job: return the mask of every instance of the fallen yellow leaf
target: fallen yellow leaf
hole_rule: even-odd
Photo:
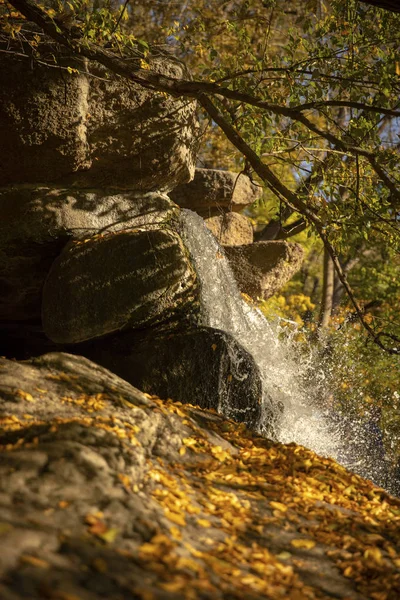
[[[364,557],[365,559],[369,559],[373,561],[378,563],[382,561],[382,557],[380,549],[376,547],[371,547],[366,549],[364,553]]]
[[[176,524],[181,526],[185,526],[186,522],[183,516],[174,512],[171,512],[169,509],[165,508],[164,511],[166,517],[171,521]]]
[[[288,508],[287,507],[287,506],[279,502],[273,501],[271,501],[270,504],[271,507],[277,510],[282,512],[286,512]]]
[[[209,520],[205,519],[197,519],[197,524],[202,527],[206,528],[211,527],[211,522]]]
[[[119,530],[115,528],[109,528],[103,533],[101,533],[97,534],[97,538],[98,537],[107,543],[113,543],[119,532]]]
[[[314,540],[308,539],[295,539],[291,540],[291,545],[296,548],[298,548],[311,549],[315,547],[316,543]]]
[[[33,396],[28,392],[26,392],[20,389],[19,388],[16,392],[16,396],[17,395],[23,399],[30,402],[33,402],[34,400]]]

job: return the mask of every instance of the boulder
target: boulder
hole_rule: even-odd
[[[76,240],[70,243],[52,265],[43,289],[42,320],[44,331],[51,340],[58,343],[76,343],[105,335],[122,329],[144,327],[173,320],[196,311],[198,307],[198,293],[195,273],[180,236],[169,228],[149,230],[139,228],[93,236],[85,240]]]
[[[168,190],[193,178],[196,148],[197,122],[194,102],[165,96],[108,73],[103,67],[94,63],[86,63],[61,54],[60,65],[64,69],[50,68],[26,58],[0,52],[0,138],[2,142],[0,154],[0,185],[34,182],[72,182],[78,186],[115,186],[142,191]],[[183,66],[171,58],[156,57],[150,60],[152,70],[174,77],[188,77]],[[65,66],[72,67],[75,71],[69,73]],[[47,51],[51,57],[51,46]]]
[[[2,600],[150,600],[224,600],[306,599],[329,598],[359,600],[398,597],[400,549],[397,541],[400,501],[331,460],[297,445],[275,443],[254,434],[242,426],[207,410],[150,397],[101,367],[81,357],[54,353],[21,363],[0,359],[0,493],[1,511],[0,596]]]
[[[194,178],[190,183],[179,185],[170,192],[170,196],[180,207],[192,210],[204,217],[214,216],[227,212],[237,212],[259,199],[262,193],[262,188],[252,183],[248,176],[242,173],[235,173],[228,171],[196,168]]]
[[[304,255],[303,249],[299,244],[282,241],[262,241],[248,245],[232,247],[225,247],[225,252],[232,269],[240,291],[255,299],[259,298],[268,299],[282,288],[300,268]]]
[[[206,226],[214,235],[221,245],[232,246],[239,246],[253,243],[253,227],[250,219],[239,213],[229,212],[222,215],[212,217],[205,219]]]
[[[17,59],[9,54],[0,53],[0,139],[2,140],[0,154],[0,186],[19,182],[54,181],[70,173],[90,168],[92,160],[87,138],[87,125],[89,81],[85,73],[70,75],[64,70],[34,66],[30,59]]]
[[[251,355],[228,333],[207,327],[197,327],[184,331],[171,331],[142,334],[128,332],[96,342],[84,348],[80,347],[77,351],[101,364],[143,391],[165,398],[172,398],[177,401],[214,409],[221,414],[255,428],[259,421],[261,413],[262,388],[259,371]]]
[[[0,189],[0,285],[2,292],[0,299],[0,321],[24,321],[39,320],[41,313],[41,297],[43,285],[52,263],[69,240],[86,238],[99,232],[108,233],[135,227],[160,227],[178,220],[179,209],[165,194],[151,193],[144,194],[118,190],[81,190],[68,188],[20,185]]]

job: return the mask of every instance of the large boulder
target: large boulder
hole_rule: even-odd
[[[11,53],[0,53],[0,138],[2,142],[0,154],[0,185],[33,182],[73,182],[79,186],[117,186],[143,191],[168,190],[193,178],[196,147],[197,123],[194,102],[165,96],[108,73],[103,67],[94,63],[87,64],[62,54],[57,48],[56,54],[63,69],[47,67],[26,57],[17,57]],[[183,66],[171,58],[157,57],[150,60],[152,70],[177,78],[187,76]],[[65,66],[71,66],[74,72],[68,72]],[[47,56],[51,56],[51,46],[47,50]]]
[[[257,427],[261,415],[262,389],[259,371],[252,356],[228,333],[207,327],[198,327],[179,332],[170,331],[138,335],[135,331],[97,342],[86,348],[77,350],[101,364],[143,391],[165,398],[172,398],[177,401],[214,409],[228,417],[252,427]]]
[[[162,227],[178,220],[180,210],[166,195],[158,193],[149,193],[145,194],[111,189],[80,190],[72,188],[18,185],[0,190],[0,285],[2,292],[0,299],[0,322],[41,320],[41,299],[43,284],[53,262],[70,239],[84,239],[100,232],[104,234],[136,227]]]
[[[268,299],[282,288],[300,268],[304,255],[303,249],[299,244],[282,241],[262,241],[248,245],[232,247],[225,246],[225,252],[229,261],[240,290],[255,299],[259,298]]]
[[[168,322],[196,311],[198,307],[198,293],[196,275],[180,236],[172,228],[154,229],[137,228],[93,236],[85,240],[77,240],[70,243],[52,265],[43,289],[42,320],[44,331],[51,340],[60,343],[75,343],[106,335],[123,329],[143,327]]]
[[[253,243],[253,227],[250,219],[239,213],[229,212],[224,214],[208,218],[205,219],[205,223],[208,228],[214,235],[217,239],[220,245],[233,246],[239,246]]]
[[[332,461],[295,444],[282,445],[260,437],[212,412],[148,396],[104,369],[83,358],[62,354],[51,354],[21,363],[0,359],[0,493],[1,511],[0,596],[2,600],[185,600],[252,600],[381,599],[394,600],[399,597],[400,547],[398,540],[400,501]]]
[[[171,198],[180,206],[194,211],[204,217],[208,217],[218,215],[224,212],[236,212],[240,211],[260,198],[263,190],[251,182],[248,176],[243,173],[236,173],[228,171],[196,168],[194,178],[190,183],[177,186],[170,194]]]

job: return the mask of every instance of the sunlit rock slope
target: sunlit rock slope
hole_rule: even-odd
[[[394,600],[400,597],[400,501],[336,464],[294,444],[286,446],[257,437],[243,427],[211,412],[145,395],[110,372],[81,357],[56,352],[22,363],[0,359],[0,506],[0,597],[4,600],[91,600],[106,598],[114,600],[153,599],[304,599],[325,598]]]

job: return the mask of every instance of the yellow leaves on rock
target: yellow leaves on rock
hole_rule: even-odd
[[[148,477],[154,481],[162,485],[162,488],[156,488],[152,491],[152,495],[161,505],[164,510],[164,514],[166,518],[177,525],[184,526],[186,525],[185,513],[192,514],[197,514],[201,511],[197,506],[193,504],[186,491],[179,486],[177,480],[171,475],[159,469],[153,469],[148,473]]]
[[[172,522],[178,525],[184,526],[186,525],[186,521],[182,514],[172,511],[168,508],[164,506],[164,513],[167,518]]]
[[[187,447],[192,449],[195,450],[199,444],[199,442],[196,438],[192,437],[187,437],[189,438],[184,438],[182,439],[182,443]]]
[[[29,425],[20,418],[14,415],[6,415],[0,418],[0,428],[6,431],[15,431],[23,428]],[[24,419],[25,419],[30,421],[32,417],[29,415],[23,415]],[[36,420],[35,423],[38,423]]]
[[[176,544],[167,536],[163,534],[157,534],[148,542],[141,545],[139,549],[139,554],[140,558],[145,559],[156,559],[163,560],[166,554],[170,552],[176,547]]]
[[[34,402],[34,399],[32,395],[28,392],[26,392],[21,389],[17,389],[15,393],[15,395],[29,402]]]
[[[232,459],[230,453],[225,450],[220,446],[212,446],[210,450],[211,450],[211,454],[221,462]]]
[[[377,547],[370,547],[365,550],[363,555],[364,559],[366,559],[370,561],[378,563],[382,563],[382,555],[381,550]]]
[[[211,527],[211,523],[209,520],[205,519],[197,519],[196,522],[200,527],[208,528]]]
[[[126,489],[128,489],[128,490],[132,488],[132,484],[129,476],[125,474],[121,473],[119,473],[118,476],[118,478]]]
[[[88,532],[98,538],[107,543],[113,543],[115,540],[119,532],[119,530],[115,528],[111,528],[104,522],[103,517],[103,513],[99,511],[99,512],[86,515],[85,520],[86,524],[89,525]]]
[[[272,508],[284,513],[288,510],[288,507],[280,502],[272,501],[271,500],[270,505]]]
[[[173,526],[172,525],[169,529],[171,535],[173,539],[177,540],[181,540],[182,538],[182,534],[181,530],[177,527]]]
[[[400,556],[384,532],[393,531],[393,541],[400,525],[400,503],[333,462],[294,444],[281,445],[254,436],[242,426],[215,417],[209,424],[212,435],[196,423],[190,408],[150,396],[156,410],[173,414],[180,418],[184,435],[179,453],[183,458],[173,463],[150,456],[144,484],[149,491],[149,505],[159,513],[162,507],[164,517],[156,521],[157,535],[140,547],[139,556],[145,563],[146,575],[155,578],[157,591],[143,590],[142,598],[158,597],[161,593],[196,598],[197,590],[205,590],[209,597],[217,597],[217,591],[228,596],[232,589],[244,598],[256,593],[268,598],[315,599],[314,590],[303,583],[294,568],[307,559],[305,551],[311,550],[319,544],[328,550],[321,559],[336,564],[342,574],[358,583],[368,576],[368,586],[358,591],[366,597],[384,600],[388,587],[396,582],[396,568],[400,570]],[[136,435],[139,430],[122,419],[94,415],[71,419],[53,419],[54,427],[75,421],[87,427],[98,427],[114,434],[125,443],[137,444]],[[105,543],[114,541],[119,531],[109,526],[101,513],[94,513],[85,518],[89,533]],[[268,542],[270,526],[284,528],[290,540],[276,556],[262,546]],[[101,401],[107,402],[107,397],[76,396],[82,408],[101,411]],[[3,425],[13,430],[28,426],[27,420],[3,418]],[[117,477],[126,490],[139,489],[124,472]],[[107,565],[100,561],[91,565],[100,572],[106,572]],[[197,528],[198,535],[193,537],[193,528]],[[191,547],[187,542],[189,538],[196,547]]]
[[[93,395],[81,394],[77,397],[62,397],[61,400],[62,403],[70,403],[82,407],[86,411],[90,413],[103,410],[106,406],[107,402],[110,398],[105,394],[99,393]]]
[[[290,543],[294,548],[301,549],[311,549],[315,547],[316,543],[316,541],[311,539],[292,539]]]

